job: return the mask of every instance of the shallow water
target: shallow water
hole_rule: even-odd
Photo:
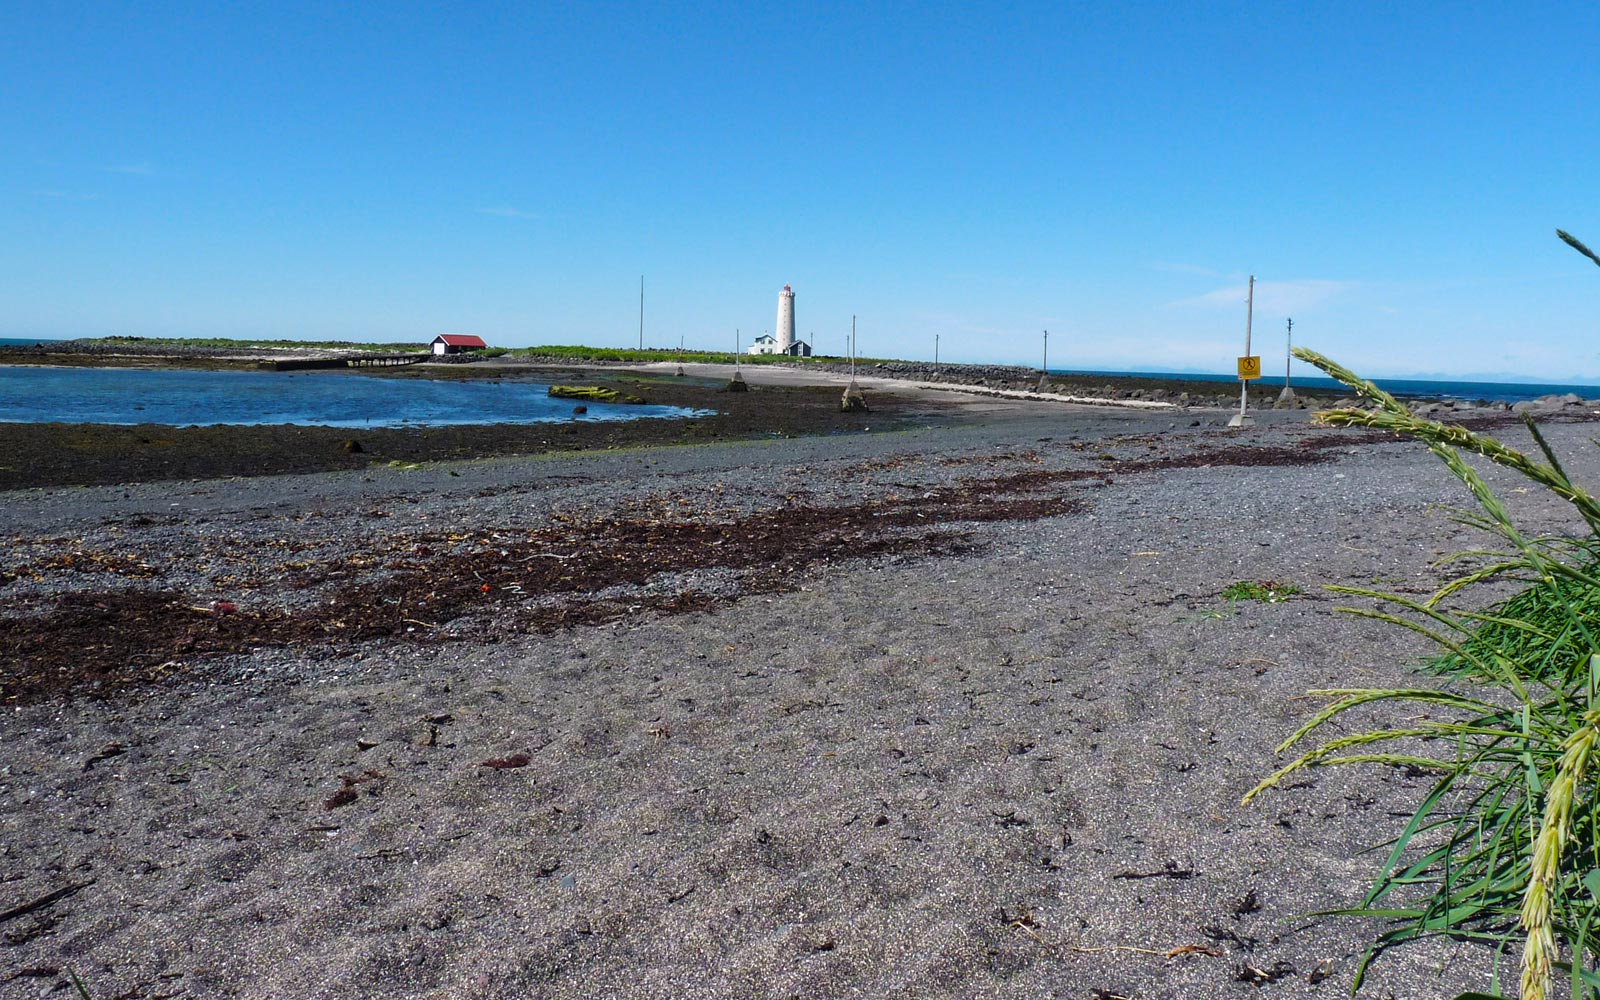
[[[549,398],[547,383],[504,379],[477,381],[382,378],[343,372],[256,372],[0,366],[0,422],[203,425],[220,424],[285,424],[362,427],[629,420],[646,417],[688,417],[700,412],[680,407],[586,403],[587,413],[574,415],[574,401]]]

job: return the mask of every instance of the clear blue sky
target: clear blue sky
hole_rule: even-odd
[[[1600,6],[1593,3],[879,4],[761,8],[754,4],[4,4],[0,16],[0,336],[157,335],[418,340],[445,331],[477,333],[496,345],[636,342],[639,276],[646,276],[646,343],[724,349],[772,328],[779,288],[795,286],[800,333],[837,354],[857,314],[863,354],[940,357],[1036,363],[1048,328],[1051,367],[1229,370],[1244,344],[1246,276],[1258,275],[1254,330],[1269,373],[1282,364],[1285,318],[1295,318],[1295,338],[1373,374],[1492,373],[1600,381],[1600,270],[1554,238],[1557,226],[1600,246]]]

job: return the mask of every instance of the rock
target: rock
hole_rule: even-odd
[[[642,404],[646,401],[643,398],[623,393],[617,390],[596,386],[551,385],[546,394],[556,398],[569,398],[600,402],[635,404]]]
[[[358,440],[352,439],[348,439],[343,442],[342,449],[347,453],[363,453],[364,449]]]

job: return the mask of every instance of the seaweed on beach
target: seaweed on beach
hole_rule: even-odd
[[[928,558],[958,553],[974,543],[962,525],[1029,521],[1081,512],[1087,503],[1066,487],[1109,483],[1113,476],[1205,467],[1306,465],[1330,460],[1316,449],[1232,445],[1163,456],[1108,461],[1096,468],[1040,469],[1005,475],[966,478],[951,486],[906,491],[837,507],[802,501],[743,515],[724,512],[710,519],[666,515],[680,504],[622,504],[613,515],[528,529],[482,528],[465,541],[442,534],[399,534],[386,537],[383,548],[318,559],[297,541],[284,551],[296,559],[256,570],[277,573],[284,585],[319,598],[290,608],[240,599],[211,602],[169,589],[122,589],[67,593],[39,613],[0,619],[0,703],[29,702],[77,693],[104,696],[178,676],[203,676],[207,660],[261,648],[319,644],[341,650],[368,641],[436,642],[591,626],[648,616],[703,612],[746,596],[791,590],[819,567],[882,558]],[[733,580],[710,592],[693,582],[706,571],[720,571]]]
[[[678,614],[707,610],[733,598],[689,589],[663,594],[607,594],[690,571],[729,570],[738,574],[737,596],[788,590],[814,566],[889,556],[927,557],[958,552],[968,536],[945,526],[956,523],[1035,519],[1076,512],[1083,502],[1068,496],[1011,495],[978,481],[913,497],[880,499],[841,509],[797,505],[714,523],[646,518],[603,518],[518,532],[485,532],[471,549],[450,551],[447,538],[408,536],[395,540],[404,551],[363,553],[370,575],[346,577],[345,566],[325,565],[321,573],[336,583],[326,598],[300,609],[250,608],[232,602],[203,604],[182,593],[133,589],[67,594],[42,614],[0,619],[0,702],[17,703],[73,693],[109,694],[183,674],[197,674],[207,658],[266,647],[320,642],[343,646],[370,640],[441,641],[483,634],[478,628],[445,630],[444,626],[463,618],[494,621],[501,630],[546,632],[652,614]],[[318,583],[312,566],[299,583]]]

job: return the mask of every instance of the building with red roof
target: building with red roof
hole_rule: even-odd
[[[431,350],[434,355],[442,355],[459,353],[463,351],[480,350],[487,348],[487,344],[480,338],[473,335],[451,334],[441,334],[434,339],[431,344]]]

